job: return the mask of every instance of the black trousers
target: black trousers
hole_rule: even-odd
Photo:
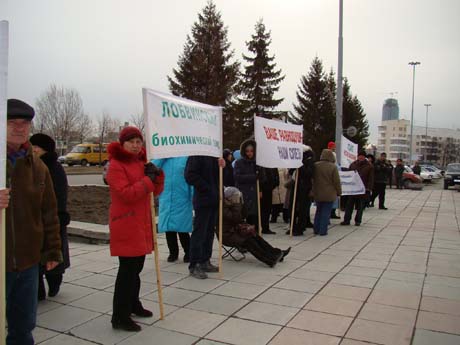
[[[243,247],[246,249],[255,257],[262,262],[270,266],[275,264],[281,252],[281,250],[272,246],[260,236],[257,235],[249,238],[244,242]]]
[[[262,231],[270,230],[269,229],[269,224],[270,216],[272,205],[272,189],[262,189],[262,197],[260,201],[261,205],[261,221]]]
[[[385,206],[385,199],[386,187],[386,183],[375,183],[374,186],[374,188],[371,200],[373,205],[373,203],[378,196],[379,200],[379,207],[381,208]]]
[[[38,292],[39,296],[42,295],[44,296],[46,294],[46,290],[44,282],[45,277],[49,287],[49,290],[55,290],[59,288],[63,280],[63,273],[58,273],[54,274],[50,273],[46,273],[45,267],[41,266],[40,266],[39,270],[38,285]]]
[[[397,189],[402,189],[403,187],[403,178],[402,176],[400,177],[397,176],[396,179],[396,183]]]
[[[180,232],[168,231],[164,234],[166,234],[166,238],[168,247],[170,254],[176,257],[178,257],[179,253],[179,248],[177,240],[177,236],[179,236],[179,240],[183,249],[185,254],[189,254],[190,246],[190,237],[189,233],[185,232]]]
[[[362,221],[362,217],[364,209],[365,199],[361,196],[348,196],[347,201],[345,212],[344,219],[345,222],[349,223],[351,219],[353,211],[356,207],[355,223],[361,223]]]
[[[139,294],[141,282],[140,281],[140,274],[144,266],[145,256],[140,256],[138,257],[119,257],[119,267],[116,279],[113,303],[113,309],[112,322],[116,321],[121,322],[125,321],[130,318],[132,312],[142,307],[142,305],[139,299]]]
[[[217,223],[218,213],[218,208],[216,207],[203,208],[195,209],[194,228],[190,240],[190,262],[189,269],[193,268],[197,263],[201,264],[207,262],[212,257],[212,250],[215,228]]]

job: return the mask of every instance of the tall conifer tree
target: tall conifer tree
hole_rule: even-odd
[[[322,61],[316,56],[311,65],[307,75],[301,77],[301,83],[298,87],[298,91],[296,92],[298,104],[294,104],[294,108],[296,113],[290,120],[298,124],[303,124],[304,134],[304,143],[312,147],[318,157],[321,153],[321,150],[327,147],[327,143],[334,140],[335,134],[335,111],[334,92],[330,89],[331,85],[330,76],[326,75],[323,69]]]
[[[220,12],[218,12],[214,3],[209,1],[202,12],[198,14],[198,21],[193,24],[191,34],[187,36],[183,51],[179,58],[178,65],[173,71],[173,76],[168,76],[169,86],[172,93],[182,97],[212,105],[224,107],[223,129],[225,139],[232,131],[234,122],[228,108],[230,99],[234,94],[239,71],[239,63],[233,60],[234,52],[231,48],[227,36],[227,29],[224,25]]]
[[[263,20],[259,20],[255,26],[255,33],[251,36],[251,40],[245,44],[251,55],[242,55],[246,64],[238,86],[238,90],[241,94],[238,98],[239,105],[242,112],[242,122],[244,126],[246,136],[250,136],[253,132],[253,116],[255,115],[271,118],[270,112],[283,101],[283,97],[278,99],[274,97],[275,93],[279,90],[280,84],[284,78],[281,69],[276,69],[275,56],[269,54],[269,47],[271,43],[271,33],[266,28]]]

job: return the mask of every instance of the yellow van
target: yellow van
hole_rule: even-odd
[[[65,156],[64,162],[69,166],[78,165],[87,166],[88,164],[93,165],[97,165],[101,161],[103,166],[108,162],[108,157],[107,148],[108,144],[103,144],[102,149],[101,158],[100,155],[100,144],[79,144],[74,146],[70,152]]]

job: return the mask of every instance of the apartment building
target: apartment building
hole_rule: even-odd
[[[421,126],[414,126],[413,132],[414,138],[412,145],[412,161],[417,160],[424,161],[444,166],[452,162],[460,162],[460,129],[436,128],[428,128]],[[382,121],[380,126],[378,126],[378,139],[377,148],[378,152],[386,152],[389,160],[393,161],[399,158],[409,162],[410,146],[410,121],[406,120],[399,120],[390,120]]]

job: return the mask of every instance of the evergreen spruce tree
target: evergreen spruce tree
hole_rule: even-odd
[[[234,93],[234,89],[237,81],[240,63],[231,61],[234,54],[227,37],[227,29],[224,25],[221,16],[213,2],[209,1],[203,10],[198,16],[198,21],[192,26],[191,35],[187,36],[183,51],[179,58],[178,65],[173,71],[173,77],[168,76],[169,88],[173,94],[193,100],[212,105],[222,106],[226,115],[223,119],[224,139],[232,132],[232,127],[234,122],[228,109],[229,101]]]
[[[334,140],[335,134],[335,111],[334,94],[330,88],[331,78],[324,73],[322,61],[317,56],[311,64],[310,69],[307,75],[301,77],[301,83],[298,87],[298,91],[296,92],[298,104],[294,104],[294,108],[297,114],[290,119],[297,124],[303,124],[304,133],[304,143],[312,147],[318,158],[321,153],[322,149],[327,148],[327,143]]]
[[[342,121],[344,130],[343,132],[344,136],[358,145],[359,149],[363,148],[366,146],[369,133],[369,127],[364,110],[357,96],[352,96],[350,84],[345,77],[343,88],[343,117]],[[346,131],[351,127],[357,128],[355,133]]]
[[[256,115],[269,118],[274,117],[269,113],[284,100],[281,98],[274,98],[274,94],[279,90],[280,84],[284,77],[280,69],[276,69],[275,56],[269,54],[269,47],[271,43],[271,33],[266,28],[262,20],[259,20],[255,26],[255,33],[251,36],[251,40],[245,44],[251,55],[243,55],[243,59],[247,63],[244,68],[244,72],[241,77],[238,87],[240,94],[238,98],[239,106],[242,113],[242,120],[245,137],[249,137],[253,132],[253,116]]]

